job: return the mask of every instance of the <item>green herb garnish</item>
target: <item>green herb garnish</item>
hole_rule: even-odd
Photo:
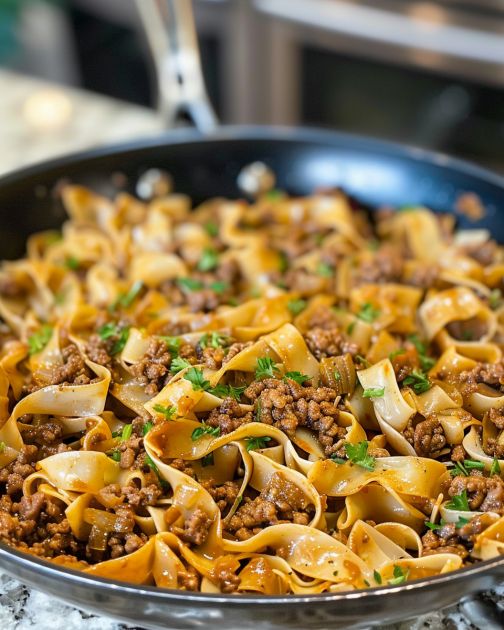
[[[118,462],[119,462],[121,458],[121,454],[120,451],[116,450],[114,450],[111,454],[110,456],[113,461]]]
[[[388,357],[390,361],[392,361],[398,356],[402,355],[406,353],[406,350],[402,348],[399,349],[390,353]]]
[[[189,362],[182,358],[178,356],[174,358],[173,358],[171,363],[170,366],[170,373],[172,374],[176,374],[181,371],[191,366]]]
[[[266,442],[271,441],[271,437],[267,436],[262,437],[254,437],[246,438],[246,450],[249,451],[258,449],[262,449],[266,448]]]
[[[6,443],[4,441],[0,441],[0,453],[3,453],[5,451],[6,447]]]
[[[384,397],[385,387],[381,387],[381,388],[376,387],[374,388],[370,388],[364,389],[363,393],[363,397],[366,398],[375,398]]]
[[[187,277],[185,278],[178,278],[177,281],[178,286],[185,292],[191,292],[200,290],[204,288],[203,282],[197,279]]]
[[[357,444],[345,444],[345,448],[348,458],[351,462],[368,470],[374,470],[376,461],[375,458],[368,454],[368,447],[369,445],[367,441],[363,441]]]
[[[465,476],[469,476],[469,470],[474,469],[480,470],[484,470],[484,463],[479,461],[473,460],[465,460],[462,462],[455,462],[454,467],[449,473],[453,476],[460,474]]]
[[[278,253],[279,257],[279,270],[281,273],[285,273],[289,268],[289,260],[287,256],[283,251],[279,251]]]
[[[257,359],[257,364],[255,372],[255,379],[270,378],[274,378],[275,374],[279,374],[279,369],[275,365],[273,361],[270,357],[262,357]]]
[[[405,572],[400,566],[395,565],[393,571],[393,578],[388,581],[390,585],[398,585],[404,583],[408,578],[410,572],[407,568]]]
[[[433,531],[437,530],[442,528],[443,525],[440,523],[439,524],[429,521],[425,521],[425,523],[426,527]]]
[[[382,584],[382,579],[381,575],[378,571],[374,570],[373,575],[375,582],[380,585]]]
[[[305,309],[307,305],[307,301],[302,299],[293,299],[288,302],[287,306],[290,312],[295,316],[299,314]]]
[[[301,385],[305,382],[312,380],[310,379],[312,378],[307,375],[303,374],[298,371],[289,371],[291,372],[286,372],[283,378],[292,380]]]
[[[327,278],[329,278],[333,276],[334,271],[333,267],[326,263],[321,261],[322,262],[319,262],[316,269],[316,273],[320,276]]]
[[[492,465],[489,472],[490,476],[496,475],[500,475],[501,474],[501,470],[498,458],[494,458]]]
[[[191,440],[195,441],[201,438],[202,436],[207,435],[214,437],[220,437],[220,426],[212,427],[203,423],[202,426],[198,427],[194,429],[191,435]]]
[[[128,339],[129,335],[129,327],[125,327],[120,331],[118,339],[115,342],[112,347],[111,352],[114,355],[120,353],[124,348]]]
[[[80,265],[80,263],[78,259],[72,256],[70,256],[65,259],[65,266],[69,269],[74,271],[78,269]]]
[[[98,330],[98,334],[103,341],[117,335],[118,333],[118,328],[116,324],[112,322],[110,322],[101,326]]]
[[[370,323],[374,322],[380,315],[380,310],[374,307],[371,303],[368,302],[361,305],[360,309],[356,316],[363,321]]]
[[[229,344],[229,337],[214,331],[210,333],[206,333],[200,338],[199,343],[202,348],[210,347],[217,348],[221,348]]]
[[[218,397],[223,398],[230,397],[234,399],[239,402],[241,397],[247,386],[235,386],[227,384],[219,384],[207,391]]]
[[[219,232],[219,228],[217,223],[213,221],[208,221],[203,226],[208,235],[212,237],[216,237],[217,236]]]
[[[456,528],[459,529],[464,526],[468,524],[470,521],[470,519],[460,516],[459,517],[457,522],[455,525]]]
[[[168,350],[173,357],[177,356],[179,352],[181,344],[181,340],[179,337],[169,336],[160,336],[160,340],[161,338],[167,346]]]
[[[214,270],[218,265],[219,259],[217,252],[212,248],[205,248],[199,261],[197,266],[199,270],[203,272],[210,271]]]
[[[353,321],[347,327],[346,331],[348,335],[351,335],[355,329],[356,323],[357,322]]]
[[[413,370],[411,374],[403,380],[404,385],[410,385],[417,395],[427,391],[431,388],[431,384],[428,378],[424,372],[416,370]]]
[[[163,415],[166,420],[172,420],[175,415],[176,415],[176,411],[175,407],[171,406],[164,406],[159,404],[155,404],[154,406],[153,404],[153,410],[157,413]]]
[[[453,496],[450,501],[446,503],[445,507],[449,509],[463,511],[471,511],[468,501],[467,492],[465,489],[461,494]]]
[[[499,289],[493,289],[490,294],[489,297],[489,305],[492,310],[494,310],[500,307],[502,303],[502,291]]]
[[[225,292],[225,291],[229,289],[229,285],[227,282],[223,281],[215,281],[210,284],[209,287],[212,290],[217,294],[221,294]]]
[[[154,426],[153,422],[149,421],[148,421],[143,425],[142,430],[143,436],[146,436]]]
[[[161,475],[159,470],[157,466],[150,456],[146,454],[144,462],[147,466],[155,473],[161,486],[165,490],[169,488],[169,484]]]
[[[129,439],[132,435],[133,427],[131,424],[127,424],[123,427],[121,435],[121,441],[125,441]]]
[[[341,373],[337,370],[335,371],[334,372],[334,378],[336,382],[341,381]]]
[[[29,354],[30,356],[38,353],[42,351],[49,342],[52,336],[53,330],[51,326],[47,325],[43,325],[41,328],[28,337],[27,341],[29,350]]]
[[[183,378],[191,383],[193,391],[208,391],[210,388],[210,382],[204,378],[203,371],[201,368],[192,367],[188,369]]]
[[[214,456],[213,452],[211,452],[204,456],[201,461],[202,465],[202,467],[206,467],[214,465]]]

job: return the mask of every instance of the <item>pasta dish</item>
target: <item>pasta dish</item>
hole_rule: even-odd
[[[69,218],[60,231],[47,231],[30,236],[24,259],[4,262],[0,270],[0,540],[20,550],[88,574],[138,584],[211,593],[310,594],[391,585],[445,573],[504,553],[504,251],[485,230],[456,230],[454,218],[417,207],[378,210],[371,215],[337,189],[297,199],[274,189],[252,202],[211,199],[192,210],[189,197],[173,193],[144,202],[122,192],[113,201],[74,184],[61,190]]]

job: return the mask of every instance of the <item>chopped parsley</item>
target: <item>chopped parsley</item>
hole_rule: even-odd
[[[28,337],[27,341],[29,350],[29,354],[30,356],[38,353],[42,351],[49,342],[52,336],[53,330],[51,326],[47,325],[43,325],[41,328]]]
[[[80,263],[78,259],[72,256],[70,256],[65,259],[65,266],[69,269],[74,271],[78,269],[80,265]]]
[[[154,426],[154,424],[150,421],[148,421],[143,425],[142,430],[143,436],[146,436]]]
[[[113,312],[120,306],[124,308],[127,308],[132,305],[140,293],[144,285],[142,281],[140,280],[134,283],[127,293],[120,294],[112,305],[109,310]]]
[[[189,368],[183,378],[191,383],[193,391],[208,391],[210,388],[210,382],[204,378],[202,369],[194,367]]]
[[[170,373],[172,374],[176,374],[181,371],[191,366],[191,365],[188,361],[178,356],[174,358],[173,359],[170,366]]]
[[[427,391],[431,388],[431,384],[426,374],[422,371],[417,370],[413,370],[411,374],[403,380],[404,385],[410,385],[416,394],[420,394]]]
[[[202,436],[207,435],[214,437],[220,437],[220,426],[212,427],[203,423],[201,426],[194,429],[191,435],[191,440],[195,441],[201,438]]]
[[[203,467],[213,466],[214,464],[214,456],[213,452],[211,452],[204,456],[201,461]]]
[[[212,290],[217,294],[221,294],[225,292],[225,291],[229,289],[229,285],[227,282],[223,281],[215,281],[210,284],[209,287]]]
[[[455,462],[454,468],[450,472],[451,475],[454,476],[458,475],[469,476],[469,470],[474,469],[480,470],[484,470],[484,463],[479,461],[473,460],[465,460],[462,462]]]
[[[320,276],[327,278],[329,278],[333,276],[334,271],[333,267],[324,262],[319,262],[316,269],[316,273]]]
[[[105,340],[112,337],[117,335],[118,333],[117,325],[113,322],[109,322],[101,326],[98,330],[98,334],[102,340]]]
[[[205,272],[214,270],[218,266],[219,260],[218,253],[212,248],[209,247],[204,249],[201,257],[198,263],[197,267],[199,271]]]
[[[175,407],[171,406],[164,406],[159,404],[155,404],[154,406],[153,404],[153,410],[157,413],[163,415],[166,420],[172,420],[176,413],[176,411]]]
[[[374,307],[370,302],[365,302],[367,303],[362,304],[358,313],[356,314],[359,319],[368,323],[373,323],[380,315],[380,310]]]
[[[459,517],[457,522],[455,525],[456,528],[459,529],[464,526],[468,524],[470,521],[470,519],[460,516]]]
[[[501,470],[498,458],[494,458],[492,465],[489,472],[490,476],[496,475],[500,475],[501,474]]]
[[[429,521],[425,521],[425,524],[427,528],[433,531],[440,529],[443,527],[443,523],[439,523],[439,524]]]
[[[359,354],[358,353],[355,357],[356,360],[366,367],[370,367],[370,363],[366,358]]]
[[[199,345],[203,348],[211,347],[214,348],[221,348],[229,344],[229,336],[221,334],[215,331],[210,333],[206,333],[201,337],[199,341]]]
[[[3,453],[5,451],[6,447],[6,443],[4,441],[0,441],[0,453]]]
[[[184,278],[178,278],[177,281],[178,286],[185,292],[191,292],[200,290],[204,288],[203,282],[197,279],[186,277]]]
[[[335,370],[334,373],[334,378],[336,382],[341,381],[341,373],[337,370]]]
[[[159,470],[157,466],[150,456],[146,455],[144,462],[156,475],[161,486],[165,490],[169,488],[169,484],[161,475]]]
[[[347,327],[346,331],[348,335],[352,335],[356,325],[356,323],[357,322],[353,321]]]
[[[373,387],[375,388],[370,388],[364,389],[363,393],[363,397],[366,398],[373,398],[384,397],[385,387]]]
[[[409,569],[403,570],[400,566],[394,565],[393,574],[394,577],[388,581],[390,585],[399,585],[405,582],[408,578],[410,572]]]
[[[339,457],[335,455],[332,455],[330,459],[334,462],[338,464],[344,464],[348,461],[343,458]]]
[[[374,470],[376,461],[375,458],[368,454],[368,447],[369,445],[367,441],[363,441],[357,444],[345,444],[345,450],[349,460],[353,463],[362,467],[368,470]]]
[[[305,309],[307,305],[307,301],[303,299],[293,299],[288,302],[287,306],[289,311],[295,316],[299,314]]]
[[[266,443],[271,441],[271,437],[267,436],[262,437],[254,437],[246,438],[246,450],[249,451],[258,449],[262,449],[266,448]]]
[[[453,496],[451,500],[446,503],[445,507],[449,509],[463,511],[471,511],[468,501],[467,492],[465,489],[461,494]]]
[[[255,372],[255,379],[270,378],[274,378],[277,373],[278,375],[279,369],[275,365],[273,361],[270,357],[261,357],[257,359],[257,364]]]
[[[432,368],[436,362],[434,358],[427,356],[427,345],[415,334],[408,336],[408,340],[414,345],[417,351],[422,371],[426,372]]]
[[[284,376],[284,379],[288,379],[292,380],[301,385],[305,382],[306,382],[312,379],[307,375],[303,374],[298,371],[289,371],[291,372],[286,372]]]
[[[279,270],[281,273],[285,273],[289,268],[289,260],[287,256],[283,251],[279,251],[278,253],[279,257]]]
[[[217,236],[219,232],[219,228],[217,223],[213,221],[208,221],[203,226],[208,235],[212,237],[216,237]]]
[[[382,584],[382,578],[380,573],[376,570],[374,570],[373,575],[375,582],[380,585]]]
[[[114,343],[110,352],[114,355],[120,353],[124,348],[128,339],[129,335],[129,327],[125,327],[120,330],[118,338]]]
[[[133,428],[132,424],[127,424],[123,427],[121,435],[121,441],[125,441],[129,439],[130,438],[132,434]]]
[[[494,310],[500,307],[503,299],[502,292],[500,289],[493,289],[490,294],[489,297],[489,305],[492,310]]]
[[[256,407],[254,411],[254,421],[257,422],[261,422],[262,408],[260,399],[258,399],[257,402]]]
[[[209,390],[210,393],[221,398],[229,397],[234,398],[238,403],[240,400],[242,395],[246,388],[246,386],[235,386],[227,384],[218,384],[213,388]]]
[[[111,454],[110,456],[113,461],[118,462],[119,462],[121,458],[121,454],[119,450],[114,450]]]
[[[392,361],[398,356],[402,355],[406,353],[406,350],[403,348],[399,348],[399,349],[392,352],[388,355],[389,360]]]
[[[160,338],[167,346],[168,350],[173,357],[177,356],[179,352],[181,344],[181,340],[179,337],[169,336],[160,336]]]

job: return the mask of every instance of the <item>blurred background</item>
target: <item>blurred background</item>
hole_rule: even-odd
[[[504,173],[504,0],[441,0],[426,2],[410,0],[193,0],[207,89],[219,118],[224,123],[302,124],[351,131],[452,153]],[[157,76],[134,0],[0,0],[0,171],[78,148],[159,132],[164,124],[157,112]]]

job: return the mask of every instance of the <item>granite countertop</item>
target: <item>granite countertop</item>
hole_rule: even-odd
[[[0,119],[4,122],[0,126],[0,174],[21,166],[81,149],[159,133],[163,129],[162,122],[153,111],[81,91],[47,84],[41,81],[0,70]],[[121,624],[109,618],[91,615],[66,605],[25,586],[0,571],[0,628],[12,630],[123,630],[134,627]],[[467,615],[474,621],[476,614],[474,607],[459,605],[405,622],[388,626],[381,626],[381,630],[435,630],[439,629],[472,630],[482,626],[471,624]],[[488,600],[504,609],[504,585],[487,596]],[[502,627],[498,622],[493,626],[485,623],[485,630]]]

